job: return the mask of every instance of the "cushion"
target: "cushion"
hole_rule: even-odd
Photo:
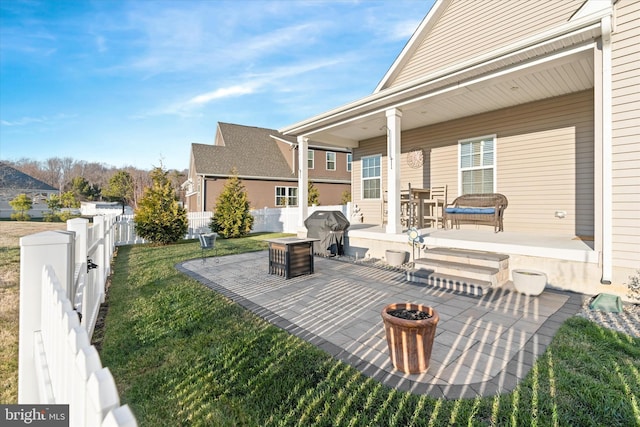
[[[460,207],[449,207],[445,209],[446,213],[450,213],[473,214],[495,214],[495,208],[482,208]]]

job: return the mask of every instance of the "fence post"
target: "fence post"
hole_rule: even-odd
[[[91,243],[97,244],[95,252],[95,259],[94,262],[99,265],[96,270],[97,274],[97,280],[100,285],[100,300],[103,304],[105,300],[105,295],[106,271],[110,264],[110,259],[107,260],[105,248],[105,220],[104,216],[93,216],[93,223],[97,230],[96,234],[94,234],[99,241]]]
[[[67,230],[75,232],[75,253],[74,266],[85,264],[87,261],[88,246],[87,248],[88,236],[88,220],[83,218],[75,218],[67,221]],[[75,279],[72,284],[70,300],[74,306],[76,302],[77,286],[77,282]]]
[[[20,302],[19,329],[18,404],[39,404],[34,353],[34,333],[41,330],[42,271],[45,265],[50,265],[54,271],[65,291],[70,292],[69,284],[73,282],[73,248],[75,236],[73,232],[53,231],[47,231],[26,236],[20,238]]]

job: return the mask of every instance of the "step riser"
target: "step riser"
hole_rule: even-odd
[[[438,274],[464,277],[469,279],[472,281],[484,281],[492,283],[493,287],[501,284],[499,274],[491,274],[475,272],[465,270],[457,268],[451,268],[440,266],[433,266],[435,267],[426,266],[425,269],[432,270]],[[508,273],[507,271],[506,279],[508,280]]]
[[[484,295],[489,290],[480,285],[474,283],[471,280],[465,281],[454,279],[449,279],[441,277],[421,277],[414,274],[410,270],[407,273],[407,280],[414,283],[419,283],[438,288],[475,296],[480,297]]]
[[[509,266],[508,259],[502,260],[480,259],[456,255],[450,255],[435,253],[430,253],[427,251],[421,254],[421,260],[436,260],[449,262],[453,262],[472,265],[495,268],[500,270],[504,269],[508,269]],[[416,263],[423,262],[416,259]]]
[[[457,267],[453,267],[437,265],[433,265],[423,262],[419,264],[417,262],[414,268],[419,269],[430,270],[443,275],[449,275],[463,277],[473,280],[491,282],[494,287],[506,283],[509,279],[509,270],[500,270],[493,274],[484,272],[476,272]]]

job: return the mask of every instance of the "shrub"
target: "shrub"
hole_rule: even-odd
[[[151,170],[152,186],[145,189],[143,196],[139,203],[139,207],[134,211],[134,221],[137,235],[155,244],[167,244],[176,242],[185,237],[188,227],[186,210],[179,205],[175,190],[166,173],[160,166]]]
[[[627,296],[633,300],[640,301],[640,270],[637,270],[637,274],[629,277],[629,282],[627,285],[629,292]]]
[[[223,190],[217,198],[215,211],[211,223],[211,229],[224,238],[232,238],[246,236],[251,230],[253,225],[254,219],[250,212],[250,206],[245,188],[238,177],[235,168],[232,176],[228,178]]]
[[[33,204],[32,200],[25,194],[20,194],[10,201],[9,203],[12,209],[17,213],[11,214],[11,218],[15,220],[22,221],[26,221],[30,220],[30,216],[27,213],[31,208]]]

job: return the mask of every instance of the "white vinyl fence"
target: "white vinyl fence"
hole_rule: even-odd
[[[284,208],[268,208],[251,210],[250,212],[254,218],[254,222],[252,232],[271,232],[296,233],[298,228],[298,207],[286,207]],[[118,215],[115,225],[115,243],[117,246],[131,244],[145,243],[145,240],[136,235],[133,215]],[[187,214],[189,223],[187,233],[184,238],[187,239],[196,239],[200,233],[206,233],[210,232],[210,225],[212,217],[212,212],[191,212]],[[341,211],[349,220],[350,204],[345,205],[319,206],[309,207],[308,212],[309,215],[318,210],[334,210]]]
[[[67,231],[48,231],[23,237],[20,241],[20,311],[18,404],[69,404],[69,426],[137,426],[136,419],[127,405],[121,406],[115,383],[108,368],[102,367],[98,353],[90,343],[100,304],[104,301],[106,280],[110,273],[110,265],[114,250],[114,232],[115,216],[96,216],[91,224],[85,219],[74,219],[67,222]]]
[[[252,232],[272,232],[295,233],[298,231],[298,221],[299,211],[297,207],[285,207],[283,208],[267,208],[254,210],[250,211],[254,218],[254,223]],[[316,211],[320,210],[341,211],[349,220],[349,205],[334,205],[330,206],[312,206],[308,208],[308,216]]]
[[[131,244],[145,243],[145,240],[137,235],[135,231],[134,215],[118,215],[115,225],[115,242],[117,246]],[[187,232],[184,239],[196,239],[200,233],[208,233],[210,230],[210,224],[212,216],[212,212],[191,212],[187,214],[189,223]]]

